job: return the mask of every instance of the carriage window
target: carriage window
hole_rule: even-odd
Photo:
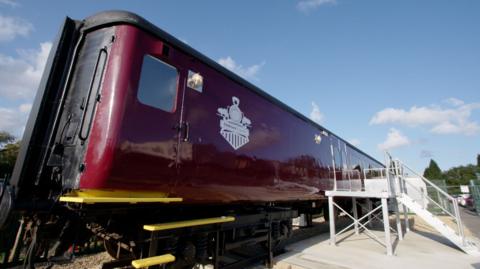
[[[141,103],[169,112],[173,112],[175,109],[175,105],[177,90],[178,73],[176,68],[165,63],[160,60],[149,55],[144,56],[139,85],[139,88],[137,96]]]

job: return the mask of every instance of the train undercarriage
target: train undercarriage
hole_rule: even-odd
[[[191,268],[197,264],[210,264],[217,268],[243,268],[245,262],[245,257],[241,257],[234,251],[247,246],[257,247],[257,255],[247,255],[251,259],[265,258],[270,261],[274,251],[278,248],[281,240],[288,238],[292,231],[291,219],[298,215],[297,211],[289,208],[270,206],[264,207],[229,209],[206,207],[200,208],[196,207],[179,209],[189,219],[172,219],[173,212],[178,212],[178,207],[158,211],[145,217],[149,210],[137,213],[134,218],[129,214],[116,214],[107,218],[96,217],[96,222],[88,223],[87,227],[96,235],[104,240],[105,248],[109,254],[117,260],[113,265],[130,264],[133,260],[169,254],[175,257],[175,261],[169,264],[169,268]],[[160,230],[145,230],[145,224],[154,224],[159,223],[170,227]],[[222,222],[226,217],[228,221]]]
[[[142,204],[131,205],[85,204],[69,203],[56,209],[56,214],[40,214],[22,219],[16,238],[15,249],[11,251],[10,259],[23,259],[24,268],[34,268],[35,261],[64,262],[70,260],[76,246],[84,246],[93,237],[103,242],[103,247],[114,260],[103,265],[103,268],[114,268],[131,265],[133,261],[142,261],[149,257],[159,257],[165,255],[173,255],[174,261],[166,262],[166,268],[193,268],[199,265],[209,265],[215,268],[243,268],[249,264],[263,260],[267,267],[271,267],[273,256],[282,252],[285,243],[293,232],[292,219],[302,216],[302,226],[310,226],[314,215],[322,214],[328,216],[327,208],[323,200],[319,201],[283,204],[217,205],[182,205],[174,204],[157,206]],[[152,225],[162,225],[160,230],[151,229]]]

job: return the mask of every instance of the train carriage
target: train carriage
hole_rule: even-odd
[[[57,224],[68,230],[72,224],[65,219],[72,218],[101,236],[116,234],[122,239],[141,240],[145,238],[128,231],[147,223],[175,221],[227,215],[238,219],[222,230],[243,229],[243,237],[258,237],[254,231],[263,225],[267,216],[272,216],[287,233],[291,226],[288,222],[300,212],[315,212],[324,201],[324,191],[346,184],[361,184],[364,169],[384,167],[381,163],[268,94],[137,15],[127,12],[111,11],[97,14],[82,21],[67,19],[51,52],[23,138],[21,150],[11,180],[2,186],[0,219],[3,223],[12,212],[21,212],[44,223],[53,215],[57,216]],[[145,256],[141,249],[127,248],[132,257]],[[233,244],[236,239],[229,234],[226,241]],[[193,262],[183,258],[182,267]]]

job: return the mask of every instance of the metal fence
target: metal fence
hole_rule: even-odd
[[[442,214],[441,210],[436,207],[436,204],[438,204],[445,208],[446,208],[451,212],[453,212],[452,204],[447,200],[445,196],[441,195],[437,189],[429,185],[427,185],[427,191],[428,195],[437,203],[428,203],[429,209],[439,214]],[[429,180],[433,183],[439,188],[445,192],[448,193],[447,184],[446,185],[446,180]]]
[[[471,196],[472,194],[473,200],[473,206],[476,212],[480,215],[480,180],[470,180],[470,184],[469,189]]]

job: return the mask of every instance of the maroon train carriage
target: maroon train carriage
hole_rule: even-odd
[[[11,179],[1,187],[0,224],[8,223],[8,216],[22,216],[42,227],[58,227],[57,232],[36,241],[59,238],[54,253],[59,254],[75,239],[79,242],[78,230],[85,226],[104,239],[108,251],[118,258],[137,258],[170,252],[175,254],[177,261],[170,266],[181,268],[197,263],[213,263],[226,267],[221,258],[231,249],[253,238],[257,244],[271,245],[288,236],[291,230],[291,219],[302,213],[312,214],[324,208],[324,191],[332,188],[333,179],[341,180],[352,176],[354,170],[359,177],[363,169],[384,167],[380,163],[347,142],[142,18],[134,14],[116,11],[99,13],[82,21],[66,19],[50,55],[22,141],[21,150]],[[144,224],[160,223],[209,218],[230,215],[236,221],[178,229],[152,248],[146,232],[141,232]]]

